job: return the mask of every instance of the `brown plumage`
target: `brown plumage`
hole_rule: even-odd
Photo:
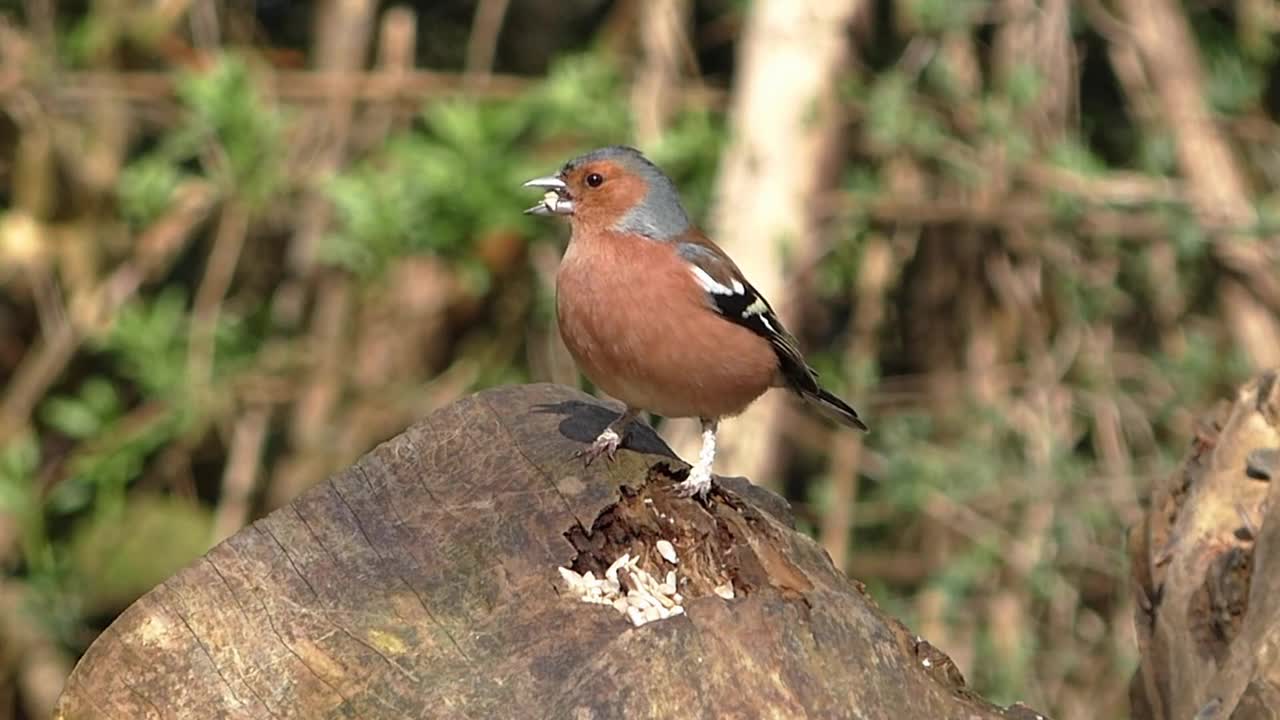
[[[588,461],[601,454],[613,456],[631,419],[642,409],[670,417],[699,417],[703,425],[703,448],[686,481],[680,484],[681,493],[705,495],[711,485],[717,420],[738,413],[771,387],[787,387],[840,422],[866,430],[853,408],[822,388],[812,370],[766,300],[750,285],[734,262],[716,244],[690,224],[673,183],[635,149],[611,146],[569,161],[557,175],[528,181],[525,185],[549,189],[542,202],[526,211],[533,214],[569,216],[572,236],[557,276],[557,316],[562,337],[581,370],[596,386],[627,404],[627,411],[609,426],[585,453]]]
[[[779,361],[768,341],[741,325],[728,322],[708,309],[705,294],[674,255],[674,246],[611,231],[586,229],[576,232],[557,273],[557,314],[562,337],[584,374],[598,387],[627,404],[668,417],[723,417],[738,414],[771,387],[779,384]],[[609,302],[621,292],[628,298],[625,302]]]

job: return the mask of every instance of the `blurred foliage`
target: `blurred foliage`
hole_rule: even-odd
[[[624,4],[513,3],[507,26],[540,30],[502,34],[497,69],[521,74],[518,82],[355,103],[350,131],[333,138],[328,103],[279,82],[310,48],[305,4],[263,3],[259,16],[228,23],[223,48],[196,48],[188,28],[144,3],[103,3],[57,18],[52,46],[40,46],[16,2],[0,6],[30,43],[23,59],[0,47],[0,68],[32,76],[22,91],[49,101],[30,106],[0,92],[0,403],[10,401],[43,338],[70,322],[81,340],[16,425],[0,434],[0,563],[5,579],[37,590],[51,634],[74,655],[129,601],[209,546],[228,503],[227,457],[248,408],[268,408],[245,522],[338,468],[431,409],[491,382],[566,377],[563,354],[555,354],[550,269],[564,229],[520,214],[535,199],[519,184],[591,146],[634,141],[630,91],[637,59],[630,32]],[[1066,75],[1034,52],[1002,56],[998,39],[1022,20],[975,1],[904,0],[870,5],[856,35],[858,61],[840,82],[848,117],[834,189],[842,209],[825,219],[824,255],[794,293],[815,367],[866,412],[874,429],[859,469],[849,567],[882,603],[955,658],[978,691],[1001,703],[1021,699],[1064,718],[1120,715],[1133,659],[1123,537],[1151,477],[1172,471],[1199,412],[1252,372],[1219,293],[1225,273],[1211,251],[1212,234],[1178,195],[1177,141],[1168,127],[1142,115],[1105,53],[1108,37],[1086,12],[1054,31],[1077,51]],[[1259,222],[1274,224],[1280,183],[1274,37],[1214,3],[1187,8],[1205,66],[1205,95],[1256,188]],[[682,102],[647,153],[676,179],[695,217],[706,217],[728,125],[723,102]],[[798,447],[783,474],[803,527],[820,534],[840,472],[822,450],[842,436],[778,429]],[[696,2],[691,55],[707,86],[730,87],[735,39],[750,2]],[[868,244],[889,245],[893,271],[869,350],[851,341]],[[460,68],[471,16],[456,21],[445,4],[417,3],[421,27],[443,43],[419,43],[419,59],[455,51],[445,70]],[[295,253],[318,206],[327,210],[312,265]],[[72,92],[80,69],[118,77],[97,94]],[[207,379],[196,373],[201,322],[214,322]],[[247,207],[248,229],[229,240],[227,207]],[[209,194],[209,215],[180,211],[191,192]],[[540,38],[581,37],[573,48],[539,46]],[[144,84],[152,71],[167,73],[172,89]],[[197,312],[201,294],[214,296],[212,316]],[[316,160],[340,142],[335,168]],[[225,289],[209,279],[231,263]],[[930,216],[936,206],[961,208],[948,217]]]
[[[521,183],[568,158],[530,158],[527,150],[569,135],[580,148],[616,143],[631,133],[621,80],[608,61],[591,55],[561,59],[551,68],[547,80],[519,98],[500,102],[453,99],[430,105],[421,115],[421,128],[389,137],[372,155],[331,180],[326,189],[338,213],[338,224],[324,246],[325,261],[364,276],[377,276],[398,258],[411,253],[428,253],[465,265],[474,255],[474,238],[502,229],[531,234],[546,232],[547,225],[521,213],[532,201]],[[721,135],[715,118],[702,111],[680,116],[659,145],[647,151],[678,179],[687,180],[700,190],[689,195],[690,211],[704,211]]]
[[[126,605],[167,578],[206,550],[212,530],[212,519],[209,509],[187,499],[169,496],[163,497],[141,492],[135,494],[127,504],[113,512],[98,511],[77,526],[66,547],[71,573],[79,585],[77,589],[84,612],[94,614],[109,612]]]

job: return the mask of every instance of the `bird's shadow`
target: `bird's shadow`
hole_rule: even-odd
[[[617,417],[620,411],[589,402],[569,400],[559,402],[534,405],[531,412],[542,414],[552,414],[563,417],[558,427],[560,434],[570,440],[588,446]],[[716,475],[717,488],[712,494],[726,489],[739,496],[747,498],[760,508],[768,512],[785,525],[794,529],[795,519],[792,509],[786,500],[767,489],[754,485],[745,477]],[[664,457],[676,461],[673,469],[677,478],[686,472],[684,468],[688,467],[647,423],[633,420],[621,447],[631,451]]]
[[[575,442],[590,445],[607,426],[617,418],[620,412],[596,404],[574,400],[534,405],[533,412],[541,414],[552,414],[563,417],[557,428],[562,436]],[[624,435],[622,448],[640,453],[663,456],[679,461],[678,457],[648,424],[637,419],[632,422]]]

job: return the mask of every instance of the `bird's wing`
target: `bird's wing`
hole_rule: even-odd
[[[841,422],[865,430],[866,426],[853,408],[821,387],[816,372],[806,362],[793,335],[787,331],[766,299],[748,282],[731,258],[710,239],[698,232],[691,230],[674,243],[677,254],[689,264],[691,274],[705,292],[709,305],[726,320],[745,327],[768,341],[776,354],[783,378],[791,389],[813,402]]]
[[[689,264],[691,273],[704,291],[712,308],[727,320],[747,328],[770,342],[780,360],[783,374],[796,387],[817,390],[816,373],[808,366],[799,350],[796,340],[785,328],[768,302],[745,278],[734,262],[720,248],[707,238],[696,233],[688,233],[676,245],[677,254]]]

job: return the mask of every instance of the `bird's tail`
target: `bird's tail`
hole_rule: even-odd
[[[814,392],[807,389],[798,391],[801,396],[831,418],[843,424],[866,432],[869,428],[860,418],[856,410],[838,397],[819,386]]]

